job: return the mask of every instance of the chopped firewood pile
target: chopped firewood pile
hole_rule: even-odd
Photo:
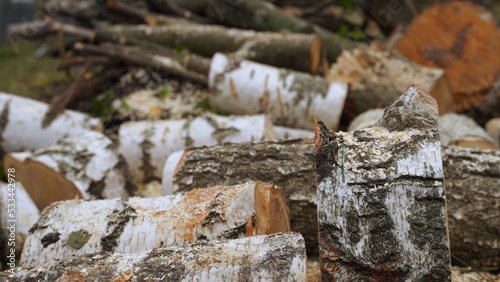
[[[500,281],[500,35],[493,13],[483,6],[458,0],[428,6],[408,0],[398,8],[369,1],[242,0],[238,1],[122,0],[37,0],[39,11],[34,20],[9,25],[8,36],[14,42],[35,41],[47,46],[45,55],[61,57],[57,69],[74,77],[70,86],[42,101],[0,91],[0,150],[5,178],[0,183],[0,244],[1,280],[16,281],[249,281]]]

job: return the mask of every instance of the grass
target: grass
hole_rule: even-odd
[[[1,41],[0,44],[0,91],[19,95],[36,99],[41,99],[53,96],[59,93],[60,89],[70,81],[69,77],[63,72],[55,70],[57,65],[61,59],[47,56],[40,58],[34,57],[34,52],[37,48],[37,44],[33,42],[22,42],[14,47],[9,42]]]

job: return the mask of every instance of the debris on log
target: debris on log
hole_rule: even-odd
[[[200,240],[231,239],[249,236],[290,231],[288,210],[282,190],[274,186],[263,185],[260,181],[229,187],[217,187],[209,189],[198,189],[187,193],[157,198],[125,198],[109,200],[88,201],[76,200],[55,203],[45,210],[38,221],[31,230],[21,257],[21,266],[30,267],[61,259],[86,255],[103,251],[121,253],[136,253],[166,246],[185,246]]]
[[[246,281],[250,279],[261,281],[306,281],[306,259],[304,241],[300,234],[292,233],[280,234],[264,235],[230,240],[212,241],[201,241],[189,246],[181,247],[173,246],[160,248],[136,254],[102,253],[62,260],[28,268],[24,266],[15,269],[14,274],[7,272],[0,273],[0,279],[8,279],[8,281],[27,281],[31,280],[58,281],[145,281],[154,280],[183,281],[208,281],[215,280],[236,281]]]
[[[413,84],[427,92],[437,100],[440,114],[454,111],[454,100],[443,70],[436,68],[425,67],[409,61],[396,51],[386,51],[375,42],[368,47],[362,47],[342,52],[337,61],[331,68],[328,78],[349,84],[349,92],[346,99],[346,105],[344,110],[349,116],[353,117],[370,109],[387,107]]]
[[[192,146],[213,145],[228,142],[239,142],[260,141],[274,138],[273,124],[265,115],[224,117],[211,114],[206,114],[191,120],[144,121],[134,122],[128,122],[121,125],[119,131],[119,151],[127,163],[136,183],[144,183],[153,180],[160,180],[166,160],[173,152]]]
[[[222,111],[237,114],[256,114],[264,112],[269,115],[274,124],[305,129],[314,129],[314,118],[321,118],[332,128],[337,128],[347,92],[347,84],[329,81],[309,74],[290,71],[248,61],[241,62],[218,52],[212,59],[209,78],[209,87],[212,91],[209,100],[211,106]]]
[[[500,232],[500,194],[499,190],[500,176],[500,152],[491,150],[477,150],[452,146],[443,148],[442,153],[444,173],[447,197],[447,204],[451,254],[472,267],[486,266],[500,267],[500,246],[498,241]]]
[[[166,163],[163,179],[163,193],[173,193],[188,191],[198,187],[210,187],[216,185],[232,185],[243,182],[256,180],[274,183],[283,189],[290,211],[290,220],[291,230],[301,233],[305,237],[308,254],[317,256],[317,223],[315,175],[314,164],[314,154],[311,140],[295,139],[297,140],[288,140],[257,142],[236,144],[224,144],[207,147],[195,147],[173,154]]]
[[[500,72],[500,36],[493,14],[481,6],[465,1],[452,1],[452,2],[436,5],[426,10],[412,22],[395,46],[405,57],[422,65],[441,68],[445,70],[455,102],[455,109],[459,111],[478,104],[485,96],[491,86],[495,83]]]
[[[303,138],[313,139],[314,137],[314,131],[310,130],[305,130],[301,129],[291,128],[279,126],[274,126],[275,138],[278,139],[305,139]]]
[[[54,145],[60,140],[65,137],[77,136],[89,130],[102,131],[102,124],[98,118],[93,118],[86,114],[68,110],[65,110],[60,113],[51,111],[50,106],[42,102],[10,94],[0,92],[0,155],[11,152],[16,152],[43,148]]]
[[[111,139],[98,132],[88,131],[80,135],[63,139],[53,146],[38,150],[7,154],[4,158],[4,168],[15,168],[17,181],[21,182],[39,209],[42,210],[53,202],[74,199],[96,199],[124,197],[135,194],[135,187],[131,182],[128,175],[126,164],[113,147]]]
[[[495,142],[482,127],[479,126],[472,118],[462,115],[451,113],[442,116],[439,120],[439,131],[441,143],[444,146],[457,146],[478,149],[491,149],[498,150],[498,148],[495,144]]]
[[[440,151],[441,147],[437,128],[438,112],[436,101],[420,89],[412,87],[387,109],[374,127],[348,133],[328,131],[322,123],[318,123],[318,133],[315,139],[317,173],[319,238],[322,279],[329,281],[391,280],[428,281],[450,281],[451,272],[442,163]]]
[[[500,149],[500,118],[494,118],[487,122],[485,126],[487,132],[491,138],[493,138],[494,141],[498,148],[499,147]],[[275,126],[275,131],[277,135],[277,129]]]
[[[15,249],[16,258],[19,258],[25,241],[33,224],[38,220],[40,213],[38,209],[20,182],[10,183],[9,184],[0,182],[0,216],[1,220],[0,227],[0,255],[2,255],[1,261],[5,263],[15,263],[15,257],[13,262],[8,256],[9,252],[7,251],[11,248]],[[11,211],[15,209],[15,213]],[[15,245],[11,245],[13,241]]]

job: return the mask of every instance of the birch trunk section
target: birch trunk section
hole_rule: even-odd
[[[232,239],[241,237],[290,231],[288,211],[282,190],[276,187],[254,182],[231,187],[217,187],[210,189],[199,189],[188,193],[156,198],[126,198],[109,200],[87,201],[77,200],[58,202],[45,209],[37,223],[31,229],[22,254],[21,263],[22,267],[30,267],[65,258],[79,257],[98,252],[137,253],[167,246],[186,246],[199,240]]]
[[[153,180],[160,180],[162,176],[164,165],[170,154],[191,146],[213,145],[228,142],[244,142],[265,140],[274,138],[273,123],[264,115],[224,117],[211,114],[208,114],[191,120],[153,121],[130,122],[124,123],[119,130],[119,138],[120,142],[119,151],[126,161],[132,173],[136,183],[144,183]]]
[[[412,87],[387,109],[375,127],[347,133],[339,132],[330,132],[320,123],[316,140],[316,151],[320,261],[323,281],[451,281],[450,258],[446,217],[445,191],[443,185],[443,173],[439,137],[437,129],[438,111],[435,100],[416,87]]]
[[[460,114],[451,113],[442,116],[439,121],[439,131],[442,145],[447,146],[457,146],[476,149],[491,149],[498,150],[494,140],[490,137],[486,131],[481,127],[471,118]]]
[[[0,92],[0,155],[11,152],[39,149],[54,145],[60,140],[66,137],[77,136],[87,131],[102,131],[102,125],[99,119],[91,117],[83,113],[67,110],[59,114],[52,112],[48,104],[30,99],[21,97],[14,95]]]
[[[296,139],[292,140],[271,141],[235,144],[224,144],[207,147],[190,148],[173,154],[166,163],[163,181],[163,193],[175,193],[189,191],[197,187],[209,187],[217,185],[232,185],[249,181],[258,181],[271,182],[282,188],[290,211],[290,222],[291,230],[299,232],[304,236],[308,254],[316,257],[318,252],[317,232],[316,187],[313,144],[311,140]]]
[[[211,106],[222,111],[234,114],[251,114],[266,113],[270,117],[274,124],[297,128],[308,129],[314,129],[314,119],[318,118],[324,120],[326,124],[332,128],[337,128],[347,93],[347,85],[339,82],[330,82],[325,79],[308,74],[291,71],[248,61],[240,61],[217,52],[212,59],[209,76],[209,87],[212,91],[209,100]]]
[[[215,241],[202,241],[189,246],[183,247],[170,246],[136,254],[102,253],[70,259],[61,260],[31,268],[18,268],[14,277],[10,277],[8,272],[0,273],[0,278],[7,279],[11,281],[42,281],[146,281],[157,280],[180,281],[296,281],[306,281],[306,257],[304,249],[304,241],[300,234],[286,233],[250,237],[231,240]]]
[[[17,181],[21,182],[39,209],[42,210],[53,202],[74,199],[97,199],[122,197],[134,195],[136,187],[131,182],[126,164],[114,149],[111,140],[99,132],[88,131],[78,136],[63,139],[53,146],[38,150],[8,154],[4,159],[4,167],[16,169]]]

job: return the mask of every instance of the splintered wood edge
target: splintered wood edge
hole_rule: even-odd
[[[318,70],[322,52],[321,51],[322,49],[321,42],[318,37],[315,36],[311,44],[310,53],[311,67],[310,71],[312,74],[316,74]]]
[[[430,91],[430,95],[437,101],[438,105],[439,114],[440,116],[447,113],[455,112],[455,100],[448,81],[446,74],[443,74],[436,82],[433,87]]]
[[[276,138],[274,130],[274,126],[272,122],[267,115],[265,115],[264,120],[264,130],[263,139],[266,140],[274,139]]]
[[[289,211],[284,194],[281,188],[272,185],[264,184],[261,182],[256,182],[254,198],[255,196],[255,209],[256,213],[255,218],[255,228],[257,235],[271,234],[281,232],[290,232],[290,226]]]
[[[46,207],[56,201],[68,200],[77,198],[82,199],[84,198],[81,192],[75,185],[75,184],[67,179],[60,173],[40,162],[28,159],[28,160],[21,161],[9,154],[4,157],[4,168],[15,168],[16,170],[17,181],[21,182],[29,195],[40,211],[41,211]]]

